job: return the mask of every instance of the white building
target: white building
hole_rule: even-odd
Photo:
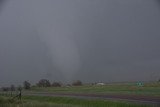
[[[101,86],[106,84],[104,83],[98,83],[95,85],[100,85]]]

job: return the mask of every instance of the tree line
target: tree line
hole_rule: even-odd
[[[36,87],[61,87],[64,85],[60,82],[55,82],[51,83],[49,80],[45,79],[42,79],[38,81],[39,82],[34,85]],[[9,87],[2,87],[1,90],[4,91],[14,91],[19,90],[23,88],[27,90],[31,89],[32,86],[30,82],[28,81],[24,81],[23,83],[23,87],[21,86],[16,87],[13,85],[12,85]],[[82,84],[83,83],[79,80],[78,80],[76,82],[75,80],[72,84],[68,84],[65,86],[81,86]]]

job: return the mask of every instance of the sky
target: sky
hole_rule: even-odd
[[[21,84],[26,80],[34,84],[41,79],[45,78],[51,81],[59,81],[65,83],[69,83],[76,80],[80,80],[85,83],[96,82],[114,82],[137,81],[157,81],[160,77],[160,9],[160,0],[7,0],[0,3],[0,85]]]

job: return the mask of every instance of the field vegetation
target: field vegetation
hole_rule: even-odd
[[[0,97],[0,107],[152,107],[148,105],[143,105],[130,103],[122,102],[111,101],[99,100],[95,100],[79,99],[75,98],[61,97],[50,97],[46,96],[48,97],[36,96],[24,96],[22,101],[16,100],[14,100],[8,97]]]
[[[137,95],[141,95],[156,96],[160,96],[160,82],[153,82],[149,83],[144,83],[144,85],[143,86],[139,86],[135,83],[123,83],[107,84],[102,86],[92,85],[75,86],[71,86],[55,87],[32,87],[30,91],[35,92],[44,92],[61,93],[86,93],[103,94],[122,94]]]
[[[13,96],[17,95],[18,90],[16,91],[15,87],[12,85],[10,89],[5,87],[1,89],[0,96],[0,107],[151,107],[151,105],[146,105],[130,103],[126,101],[117,101],[98,99],[84,99],[67,97],[63,97],[43,96],[30,96],[26,94],[29,93],[56,93],[56,94],[60,93],[64,93],[71,94],[69,93],[88,94],[112,94],[119,95],[117,94],[135,95],[156,96],[160,97],[160,82],[153,82],[143,83],[143,85],[137,85],[137,83],[115,83],[103,85],[89,84],[72,85],[63,85],[56,82],[54,82],[51,87],[46,87],[46,84],[43,88],[43,85],[39,86],[30,86],[29,84],[29,88],[24,87],[22,91],[22,100],[16,99],[18,98],[13,99]],[[27,81],[23,86],[27,86]]]

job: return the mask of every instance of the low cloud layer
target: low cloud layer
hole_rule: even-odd
[[[2,8],[0,11],[0,85],[17,84],[21,84],[24,80],[28,80],[33,83],[37,82],[40,78],[46,78],[52,81],[70,82],[78,79],[84,82],[101,82],[136,81],[152,81],[160,79],[160,47],[160,29],[160,6],[159,1],[155,0],[112,0],[66,0],[15,0],[11,0],[2,4]]]

